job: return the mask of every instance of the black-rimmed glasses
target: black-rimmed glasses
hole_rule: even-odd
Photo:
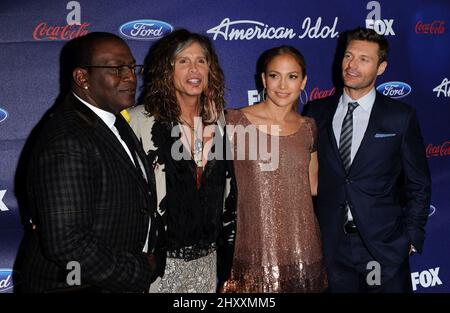
[[[130,65],[110,66],[104,66],[88,65],[84,65],[86,66],[82,66],[82,68],[108,68],[114,70],[115,70],[115,74],[120,78],[122,78],[130,74],[130,72],[135,76],[144,74],[143,73],[144,69],[143,65]]]

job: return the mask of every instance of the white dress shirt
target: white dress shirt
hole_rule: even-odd
[[[108,127],[113,133],[119,141],[125,150],[132,162],[135,164],[131,153],[128,147],[124,141],[122,139],[117,129],[114,125],[116,118],[114,114],[110,112],[101,109],[90,104],[84,100],[82,99],[74,93],[73,93],[76,98],[94,112]]]
[[[358,102],[359,106],[354,109],[353,114],[353,129],[351,147],[351,163],[352,163],[361,143],[368,125],[369,119],[376,95],[375,88],[373,88],[368,94],[358,99],[353,99],[344,92],[339,101],[333,120],[333,129],[337,144],[339,149],[341,129],[343,121],[348,109],[348,102]]]

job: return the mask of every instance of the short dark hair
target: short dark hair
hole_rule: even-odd
[[[292,46],[287,45],[283,45],[281,46],[275,47],[268,50],[264,53],[263,60],[263,72],[266,72],[268,64],[277,56],[287,54],[291,55],[297,62],[300,66],[302,71],[302,76],[305,77],[306,75],[306,63],[304,57],[301,52]]]
[[[125,41],[115,34],[104,32],[92,32],[80,37],[75,38],[66,43],[61,51],[60,60],[60,82],[62,90],[67,90],[69,86],[74,84],[72,73],[75,69],[86,65],[91,65],[93,54],[97,44],[104,41],[115,40],[126,45]]]
[[[92,60],[93,52],[96,46],[99,42],[111,40],[117,40],[125,44],[124,40],[118,36],[114,34],[106,32],[92,32],[77,38],[73,40],[74,44],[73,49],[74,47],[74,64],[75,68],[90,64]]]
[[[69,92],[75,83],[73,79],[73,71],[77,68],[81,67],[84,65],[90,65],[96,44],[100,41],[105,40],[116,40],[125,44],[125,41],[121,38],[111,33],[103,32],[92,32],[80,37],[77,37],[67,42],[62,48],[60,56],[60,88],[63,93]]]
[[[351,41],[356,40],[367,41],[377,43],[379,48],[378,54],[379,56],[379,60],[378,64],[383,63],[381,62],[387,61],[389,49],[389,45],[387,40],[384,36],[379,34],[375,30],[359,27],[352,30],[348,31],[347,36],[347,47]]]

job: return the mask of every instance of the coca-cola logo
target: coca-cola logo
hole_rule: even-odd
[[[320,99],[333,95],[335,92],[335,88],[333,87],[329,89],[323,89],[323,90],[318,87],[314,87],[316,88],[313,88],[308,97],[308,93],[304,89],[300,94],[299,99],[302,104],[306,104],[307,102],[315,100]]]
[[[68,24],[63,26],[53,25],[49,25],[44,22],[39,23],[34,30],[33,35],[34,40],[54,41],[64,41],[74,39],[74,38],[86,35],[89,31],[87,28],[91,25],[88,23],[83,23],[79,25],[74,24],[70,25]]]
[[[402,98],[406,96],[410,93],[412,89],[410,85],[406,83],[398,81],[393,81],[391,82],[387,82],[380,85],[376,88],[378,92],[382,93],[384,95],[394,99]]]
[[[439,145],[428,144],[426,151],[427,155],[428,158],[435,157],[437,157],[450,156],[450,141],[446,140],[448,141],[446,141]]]
[[[441,35],[445,33],[445,24],[446,22],[442,20],[436,20],[430,23],[425,23],[421,21],[416,22],[415,30],[416,34],[426,34],[437,35]]]
[[[428,158],[433,157],[439,157],[450,156],[450,141],[446,141],[439,145],[434,145],[430,143],[426,148],[426,154]]]
[[[333,87],[330,89],[321,90],[317,87],[316,87],[311,91],[309,99],[311,101],[318,99],[324,98],[333,95],[335,92],[335,88]]]

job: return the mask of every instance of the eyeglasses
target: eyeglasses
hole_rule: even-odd
[[[82,68],[108,68],[114,71],[117,76],[117,77],[121,78],[125,77],[131,73],[135,76],[138,75],[142,75],[144,71],[144,69],[143,65],[130,65],[110,66],[102,66],[88,65],[84,65],[86,66],[82,66]]]

